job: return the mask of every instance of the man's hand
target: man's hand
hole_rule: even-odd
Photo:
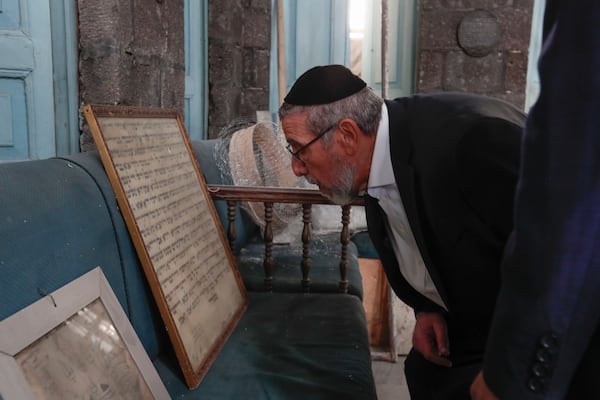
[[[423,312],[416,314],[416,322],[413,334],[413,347],[422,354],[424,358],[433,363],[441,366],[452,367],[451,361],[447,358],[449,355],[449,343],[447,331],[447,325],[445,320],[441,314],[437,313],[429,313]]]
[[[473,400],[498,400],[498,398],[491,392],[486,383],[483,376],[481,371],[476,377],[470,388],[471,396]]]

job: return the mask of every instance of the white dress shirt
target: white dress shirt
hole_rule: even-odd
[[[409,284],[420,293],[437,304],[446,309],[444,302],[438,292],[424,263],[408,221],[401,197],[396,184],[390,156],[389,127],[387,108],[384,103],[382,107],[382,115],[380,124],[378,128],[370,172],[367,191],[369,195],[379,200],[379,204],[385,213],[387,218],[385,224],[388,234],[392,238],[391,242],[399,265],[400,271]]]

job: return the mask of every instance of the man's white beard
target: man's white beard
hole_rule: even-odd
[[[358,192],[353,188],[353,184],[356,168],[355,166],[342,160],[337,160],[338,169],[334,172],[336,176],[332,185],[329,189],[332,191],[328,194],[322,193],[335,204],[344,205],[349,203],[356,197]]]

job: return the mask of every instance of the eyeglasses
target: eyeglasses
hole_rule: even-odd
[[[300,158],[300,154],[304,151],[311,145],[317,141],[322,137],[329,131],[337,126],[337,122],[323,130],[319,133],[311,140],[309,142],[302,146],[297,150],[293,152],[292,144],[287,144],[286,148],[291,155],[300,162],[305,163],[305,161]]]

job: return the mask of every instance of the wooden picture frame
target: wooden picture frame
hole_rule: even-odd
[[[247,295],[204,179],[193,153],[180,114],[175,110],[116,106],[86,105],[83,110],[126,223],[189,388],[196,388],[247,308]]]
[[[113,397],[137,399],[170,399],[168,393],[100,268],[96,267],[84,275],[0,322],[0,398],[4,400],[61,399],[70,398],[104,398]]]

